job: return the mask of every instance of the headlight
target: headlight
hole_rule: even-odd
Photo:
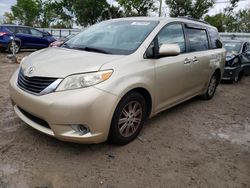
[[[69,90],[74,89],[83,88],[95,85],[108,79],[109,79],[113,72],[112,70],[105,70],[107,71],[102,71],[90,73],[81,74],[71,75],[67,77],[61,82],[56,90],[57,91]]]
[[[239,63],[239,58],[237,57],[232,61],[231,65],[233,65]]]

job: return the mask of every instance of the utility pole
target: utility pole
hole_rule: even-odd
[[[160,2],[159,13],[159,17],[161,17],[162,7],[162,1],[164,0],[159,0]]]

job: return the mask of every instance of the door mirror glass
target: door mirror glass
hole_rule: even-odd
[[[180,54],[181,50],[178,44],[162,44],[159,50],[159,56],[176,56]]]

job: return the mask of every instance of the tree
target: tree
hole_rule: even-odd
[[[40,14],[40,8],[39,1],[35,0],[17,0],[17,3],[11,7],[12,12],[16,20],[22,24],[32,26],[34,25]]]
[[[123,7],[125,16],[147,16],[150,10],[156,11],[156,7],[154,5],[154,0],[117,0],[118,4],[122,7]]]
[[[52,27],[50,26],[57,27],[72,28],[73,23],[72,20],[72,15],[68,10],[67,12],[68,5],[65,6],[65,2],[61,1],[41,0],[39,0],[40,9],[41,11],[38,22],[39,22],[40,27]]]
[[[169,7],[170,11],[170,15],[171,17],[186,16],[190,16],[197,19],[201,19],[209,10],[214,4],[214,0],[194,0],[196,1],[188,0],[166,0],[166,3]]]
[[[196,0],[192,5],[191,11],[190,14],[193,18],[200,19],[201,19],[203,15],[205,15],[214,4],[214,0]]]
[[[3,23],[8,24],[13,24],[15,20],[15,19],[14,15],[10,12],[5,12],[3,16]]]
[[[115,18],[119,18],[124,17],[124,13],[121,9],[120,7],[115,7],[117,6],[110,5],[103,13],[102,18],[103,20]]]
[[[170,10],[170,16],[173,17],[184,16],[188,16],[190,13],[192,5],[192,0],[166,0],[166,4],[167,4]]]
[[[224,21],[225,17],[223,13],[220,13],[212,16],[208,15],[205,16],[204,20],[217,28],[219,32],[225,32],[225,28]]]
[[[219,32],[239,32],[244,30],[248,27],[249,19],[247,15],[248,10],[242,10],[237,13],[234,12],[234,9],[237,7],[239,0],[230,0],[230,4],[225,8],[223,13],[219,13],[215,15],[211,16],[207,15],[205,18],[205,21],[216,27],[217,27]],[[242,20],[246,20],[247,21],[242,21]]]
[[[97,22],[102,20],[102,17],[105,11],[107,11],[109,7],[109,4],[105,1],[107,0],[74,0],[73,2],[72,9],[74,14],[76,18],[76,22],[81,25],[84,26],[91,25]]]
[[[250,21],[249,23],[250,17],[250,9],[246,9],[248,10],[240,10],[236,15],[236,19],[237,17],[239,22],[238,24],[239,28],[238,26],[238,32],[248,32],[249,34],[250,30]]]

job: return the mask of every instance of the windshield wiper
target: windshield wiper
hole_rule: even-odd
[[[95,52],[107,54],[112,54],[112,53],[105,50],[93,47],[89,47],[85,46],[87,47],[73,47],[73,49],[82,50],[86,51]]]

